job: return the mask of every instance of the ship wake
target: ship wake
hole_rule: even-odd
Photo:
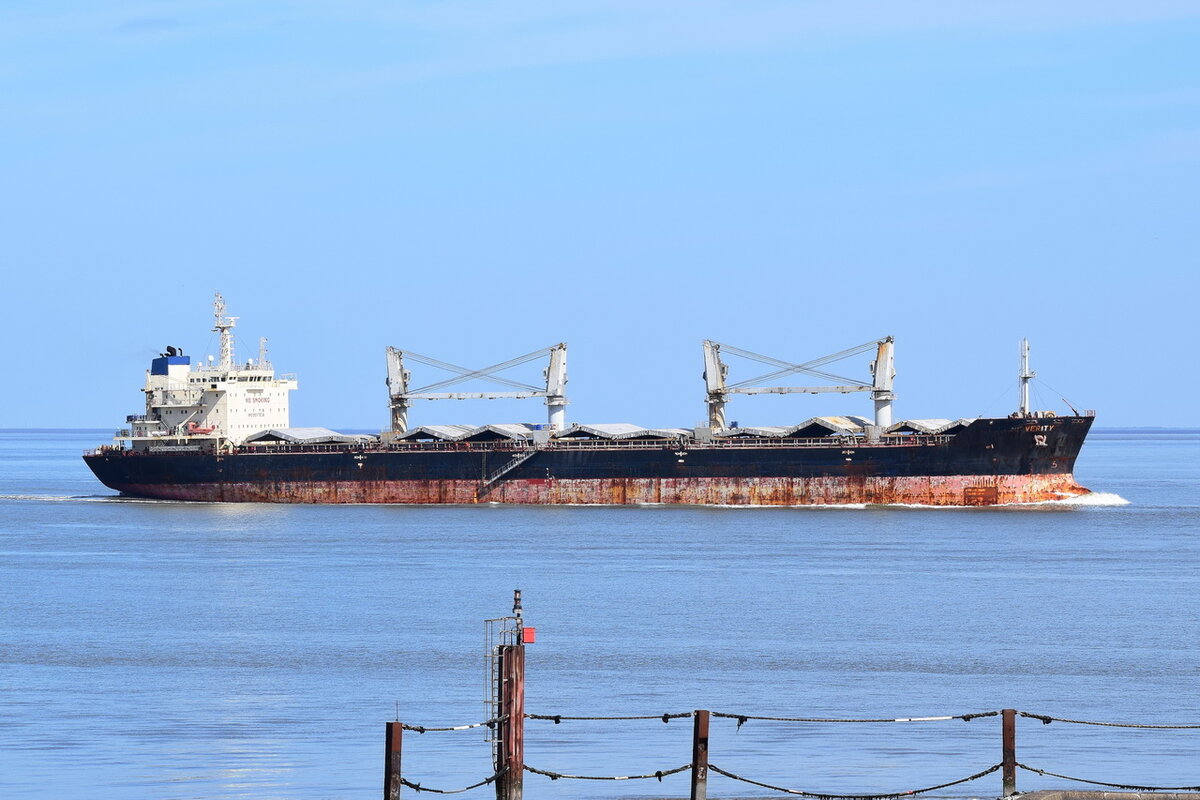
[[[1044,504],[1060,506],[1098,507],[1112,507],[1130,505],[1130,501],[1115,493],[1101,492],[1090,492],[1086,494],[1067,497],[1055,500],[1044,501]],[[1041,505],[1041,502],[1027,505]]]
[[[172,502],[148,498],[135,498],[118,495],[50,495],[28,494],[0,494],[0,501],[46,502],[97,502],[146,503],[153,503]]]
[[[1081,508],[1109,508],[1130,505],[1130,501],[1115,493],[1101,492],[1088,492],[1088,493],[1038,501],[969,506],[965,505],[890,504],[879,504],[868,506],[872,508],[938,509],[1003,510],[1025,510],[1029,511],[1050,510],[1071,510]]]

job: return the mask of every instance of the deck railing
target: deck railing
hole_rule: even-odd
[[[235,447],[234,453],[250,455],[317,453],[415,452],[430,453],[465,452],[476,453],[519,453],[533,450],[551,452],[608,450],[631,451],[680,450],[694,451],[715,450],[839,448],[856,449],[935,446],[950,443],[955,437],[949,434],[929,435],[886,435],[873,442],[861,437],[768,438],[751,437],[701,441],[689,439],[631,440],[584,439],[574,440],[556,440],[536,445],[528,440],[515,440],[472,442],[394,442],[381,445],[372,443],[268,444],[246,444]],[[143,451],[125,450],[121,452],[142,454]],[[100,448],[105,452],[115,452],[110,449]]]

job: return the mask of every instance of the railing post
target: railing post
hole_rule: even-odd
[[[500,774],[495,783],[497,800],[522,800],[524,767],[523,754],[525,648],[522,643],[511,645],[503,645],[498,648],[499,654],[497,667],[500,672],[500,713],[503,721],[498,723],[500,734],[497,769]]]
[[[694,714],[690,800],[707,800],[707,788],[710,712],[706,710],[695,710]]]
[[[1016,732],[1016,711],[1012,709],[1003,709],[1001,713],[1002,721],[1002,765],[1003,797],[1007,798],[1016,794],[1016,773],[1017,765],[1015,744]]]
[[[402,739],[402,726],[400,721],[386,723],[385,763],[384,800],[399,800],[401,787]]]

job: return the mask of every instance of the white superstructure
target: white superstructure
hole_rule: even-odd
[[[220,334],[220,356],[192,364],[191,358],[175,347],[168,347],[167,352],[152,360],[145,382],[145,412],[126,418],[131,427],[119,437],[130,441],[134,449],[191,448],[225,443],[236,445],[259,431],[289,427],[289,393],[299,386],[294,375],[277,376],[266,357],[265,338],[259,341],[259,358],[236,363],[232,331],[238,318],[225,316],[224,298],[217,292],[214,303],[214,331]]]

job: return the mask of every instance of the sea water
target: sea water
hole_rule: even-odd
[[[382,792],[384,722],[455,726],[487,718],[483,620],[510,613],[513,588],[523,589],[526,623],[538,629],[527,655],[527,712],[563,716],[656,715],[702,709],[751,717],[891,718],[963,714],[1008,708],[1069,719],[1148,724],[1200,724],[1200,432],[1094,432],[1083,449],[1076,476],[1099,494],[1084,501],[992,509],[837,508],[817,509],[301,506],[167,503],[120,500],[91,477],[80,451],[105,442],[105,431],[0,432],[0,798],[372,798]],[[1001,760],[999,718],[879,724],[793,723],[718,718],[712,720],[709,760],[724,769],[763,782],[817,793],[905,792],[965,777]],[[1025,765],[1089,780],[1167,786],[1200,785],[1200,731],[1107,728],[1018,719],[1017,757]],[[527,721],[525,762],[540,769],[576,775],[627,776],[671,769],[690,761],[691,721]],[[456,789],[492,774],[486,730],[404,735],[404,775],[431,788]],[[596,782],[526,776],[526,798],[687,797],[687,773],[656,781]],[[781,795],[712,775],[709,797],[765,797]],[[941,797],[996,797],[1000,774],[937,792]],[[1087,787],[1021,770],[1017,788]],[[463,796],[491,797],[488,786]]]

